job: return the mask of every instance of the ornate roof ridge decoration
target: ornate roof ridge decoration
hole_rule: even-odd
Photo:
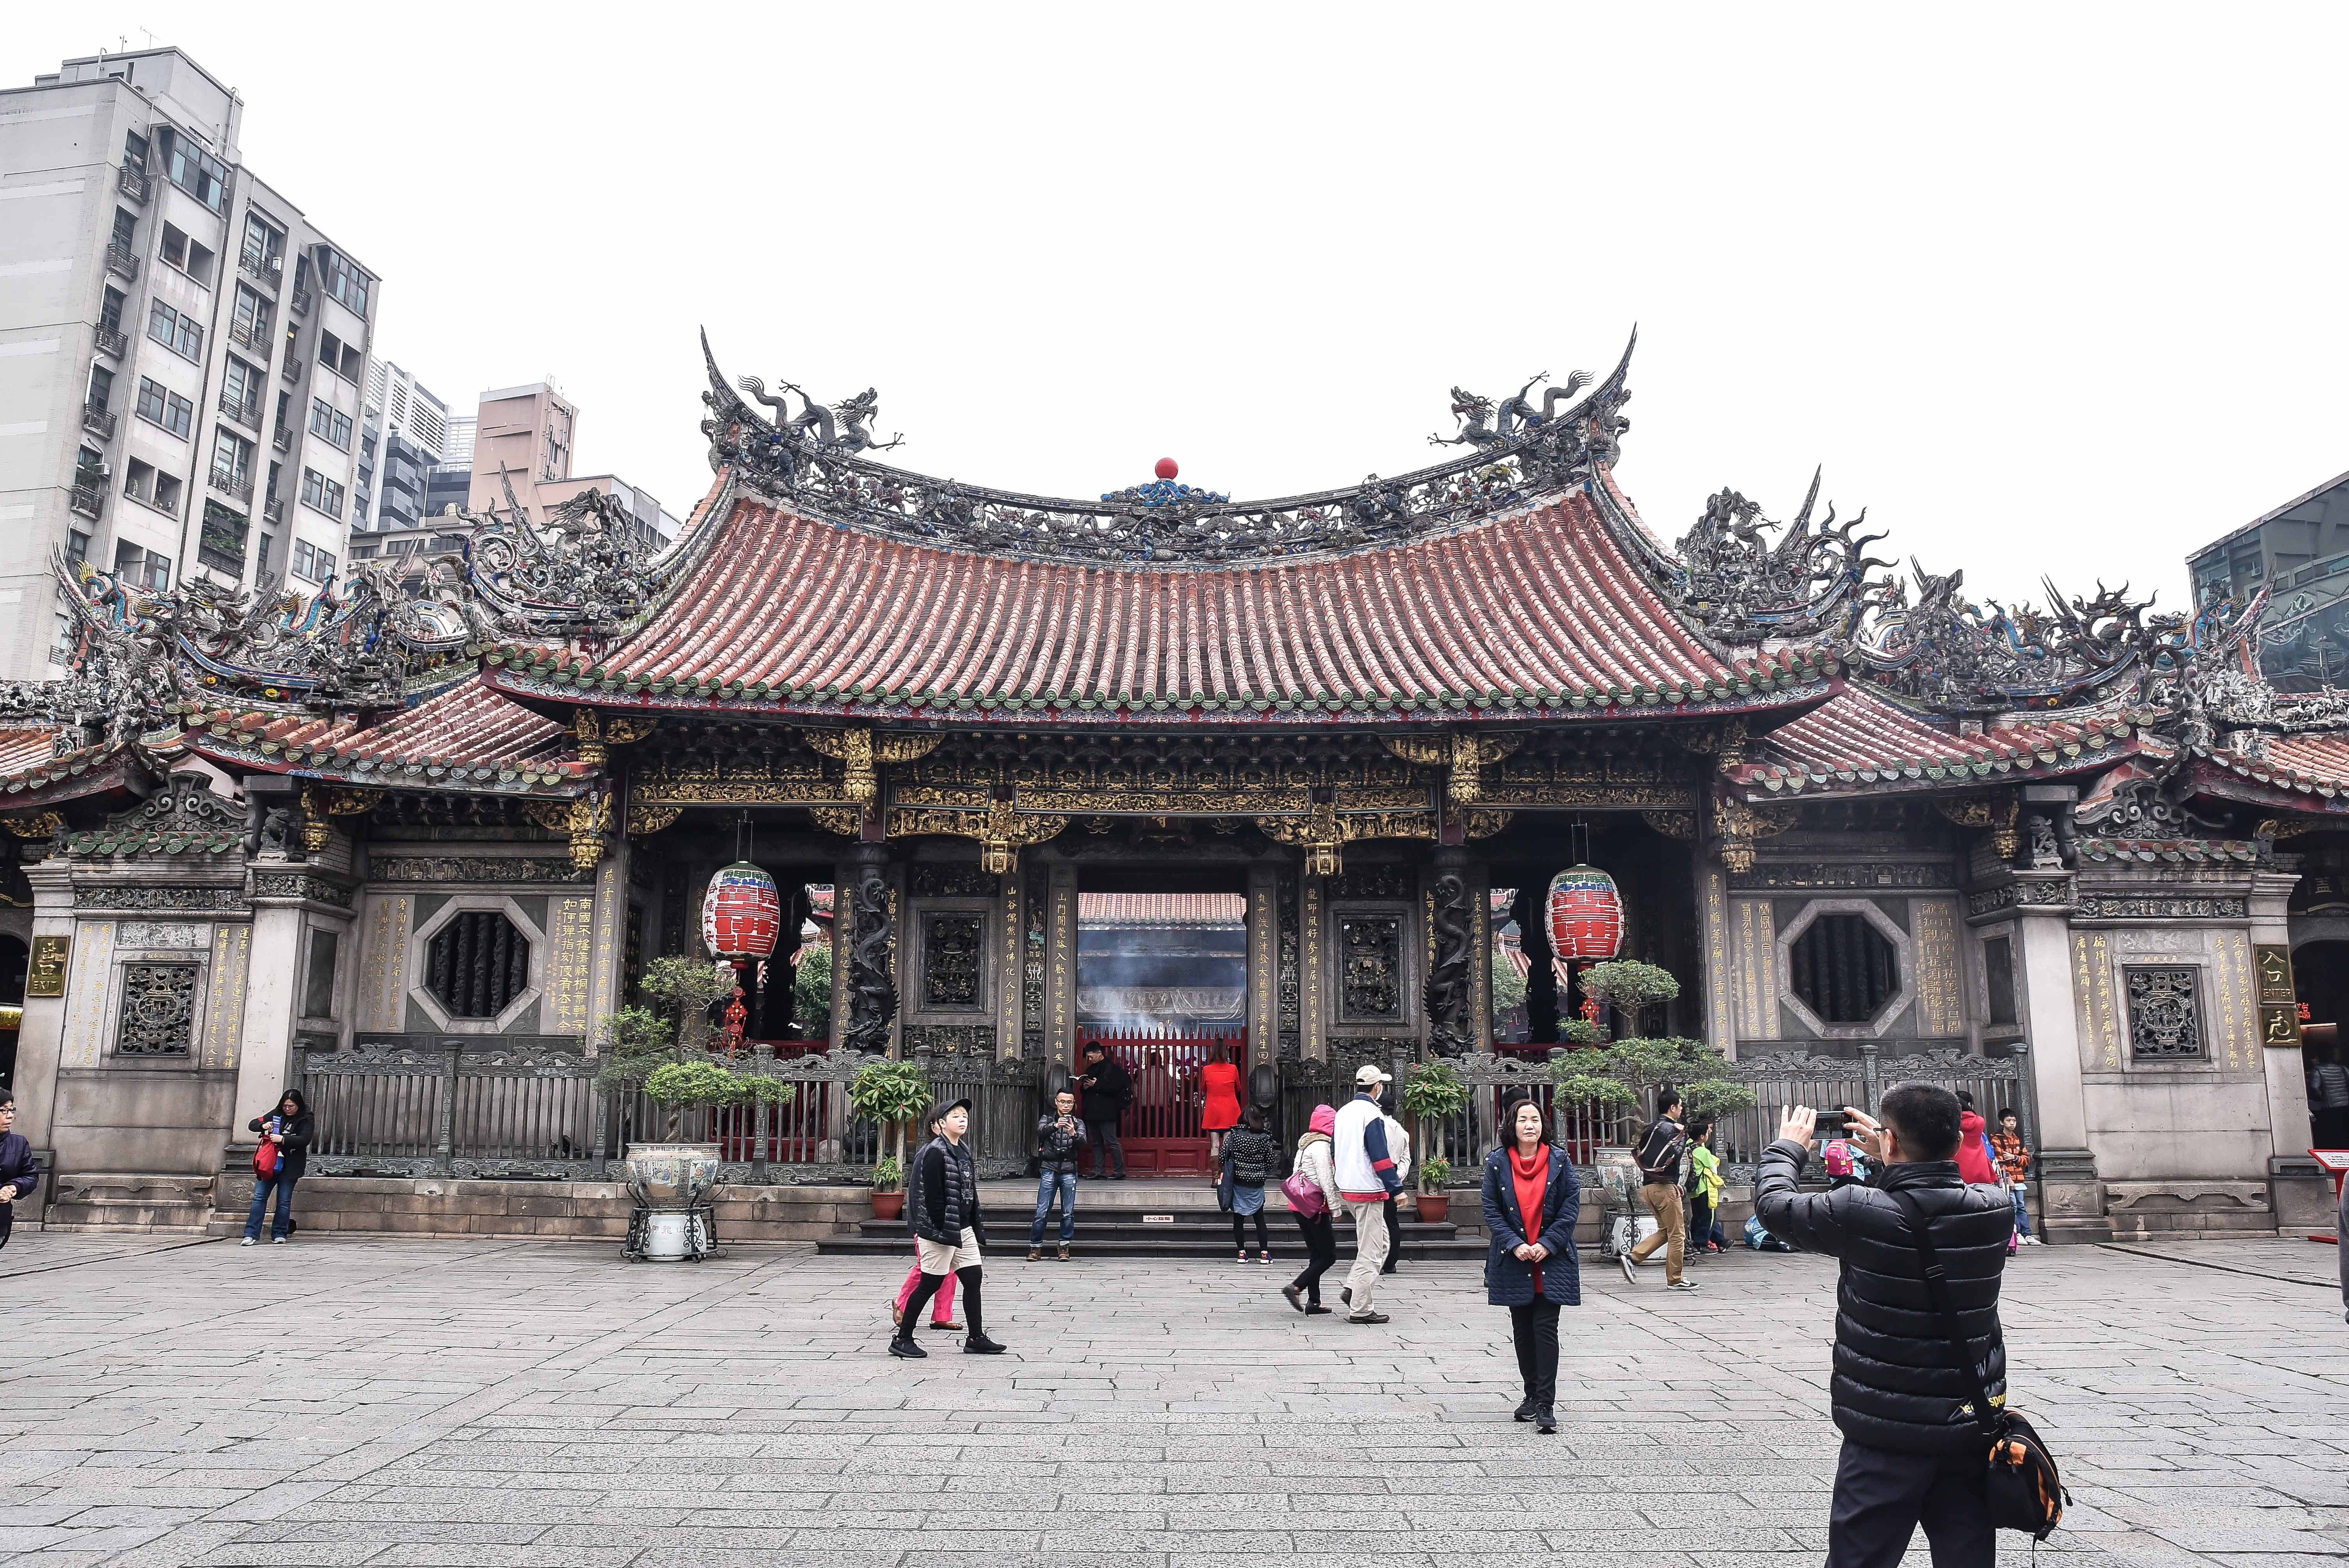
[[[102,828],[68,836],[68,851],[78,857],[196,852],[217,855],[233,852],[243,845],[249,827],[245,807],[211,791],[209,776],[192,769],[171,773],[165,787],[135,807],[109,817]]]
[[[1909,583],[1897,576],[1868,587],[1867,621],[1850,634],[1846,658],[1855,674],[1889,694],[1945,712],[1982,714],[2017,710],[2052,710],[2135,700],[2167,703],[2167,689],[2210,649],[2236,649],[2258,624],[2267,602],[2265,590],[2238,613],[2231,602],[2216,602],[2195,614],[2152,612],[2158,594],[2139,602],[2100,583],[2095,596],[2067,596],[2044,578],[2048,609],[2023,603],[2011,610],[1993,600],[1977,607],[1959,592],[1964,572],[1933,574],[1911,559],[1918,600],[1910,603]]]
[[[347,718],[256,709],[209,708],[188,715],[188,746],[210,760],[239,768],[289,774],[357,789],[567,798],[596,788],[604,772],[585,756],[576,732],[523,708],[474,676],[454,684],[410,707],[363,727]],[[610,744],[610,732],[598,727],[599,738]]]
[[[1887,536],[1859,533],[1866,510],[1839,522],[1832,504],[1815,528],[1812,520],[1824,469],[1816,469],[1802,508],[1774,542],[1766,533],[1781,527],[1741,493],[1725,488],[1709,498],[1700,520],[1675,542],[1676,559],[1643,538],[1641,555],[1683,610],[1712,636],[1734,646],[1776,638],[1847,637],[1857,625],[1873,592],[1868,571],[1893,563],[1867,555],[1867,546]]]
[[[704,428],[713,469],[735,472],[754,493],[833,523],[900,541],[995,554],[1101,565],[1219,564],[1340,552],[1444,532],[1584,485],[1619,455],[1634,333],[1615,369],[1570,408],[1556,413],[1555,401],[1578,384],[1553,390],[1537,412],[1520,395],[1506,401],[1498,427],[1468,418],[1454,441],[1475,446],[1472,454],[1388,480],[1372,474],[1356,487],[1240,503],[1183,486],[1119,492],[1092,502],[1000,490],[924,476],[874,461],[866,453],[881,449],[862,428],[874,410],[871,391],[829,410],[812,403],[791,417],[787,398],[769,397],[755,377],[740,385],[770,413],[754,410],[719,369],[705,332],[701,337],[709,382]],[[1455,412],[1491,405],[1454,389]]]

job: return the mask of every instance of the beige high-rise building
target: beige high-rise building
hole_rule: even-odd
[[[47,564],[54,549],[159,588],[199,573],[227,587],[278,580],[307,593],[340,569],[357,487],[357,455],[380,281],[240,161],[241,98],[181,50],[166,47],[70,60],[26,88],[0,91],[0,679],[41,678],[59,672],[53,655],[67,623]]]

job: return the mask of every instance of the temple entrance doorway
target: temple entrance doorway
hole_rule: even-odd
[[[1209,1175],[1208,1110],[1213,1064],[1220,1058],[1237,1069],[1237,1099],[1246,1101],[1248,984],[1245,876],[1237,868],[1086,868],[1080,877],[1077,976],[1078,1060],[1086,1043],[1099,1041],[1131,1078],[1132,1097],[1120,1119],[1119,1134],[1130,1176]]]

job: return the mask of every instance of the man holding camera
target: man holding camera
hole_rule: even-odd
[[[1819,1117],[1812,1108],[1791,1108],[1759,1163],[1754,1202],[1763,1225],[1801,1246],[1841,1260],[1831,1394],[1834,1421],[1844,1436],[1831,1509],[1827,1568],[1895,1568],[1921,1522],[1937,1568],[1992,1568],[1995,1556],[1982,1430],[1971,1409],[1972,1394],[1931,1300],[1910,1220],[1929,1227],[1964,1343],[1994,1406],[2005,1400],[2003,1347],[1997,1306],[2013,1210],[2002,1190],[1962,1183],[1957,1167],[1961,1109],[1956,1095],[1938,1086],[1908,1081],[1884,1094],[1877,1119],[1846,1107],[1848,1132],[1879,1171],[1873,1183],[1806,1193],[1797,1188]]]

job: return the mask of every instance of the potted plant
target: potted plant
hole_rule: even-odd
[[[698,1258],[709,1251],[708,1198],[719,1174],[719,1150],[715,1142],[681,1141],[683,1110],[691,1104],[789,1103],[796,1088],[759,1074],[744,1073],[710,1057],[711,1008],[734,989],[732,968],[690,958],[668,957],[648,963],[637,987],[647,1005],[623,1006],[607,1018],[600,1037],[602,1062],[595,1083],[605,1093],[642,1092],[666,1111],[663,1140],[629,1142],[623,1161],[636,1207],[623,1256],[660,1261]]]
[[[874,1217],[893,1220],[902,1213],[905,1125],[926,1110],[933,1102],[934,1091],[920,1063],[876,1060],[859,1068],[849,1087],[849,1105],[854,1115],[879,1123],[884,1130],[883,1158],[874,1165],[872,1181]]]
[[[1671,973],[1659,966],[1633,960],[1615,960],[1594,965],[1581,973],[1581,985],[1585,996],[1622,1014],[1630,1026],[1621,1032],[1635,1036],[1641,1034],[1645,1009],[1679,997],[1681,986]]]
[[[1445,1188],[1452,1173],[1452,1168],[1448,1161],[1439,1155],[1422,1161],[1417,1171],[1419,1195],[1416,1201],[1418,1217],[1424,1222],[1440,1223],[1447,1221],[1449,1200]]]
[[[1440,1223],[1448,1213],[1448,1200],[1442,1188],[1450,1172],[1447,1132],[1450,1122],[1469,1106],[1470,1091],[1454,1066],[1447,1060],[1437,1059],[1417,1064],[1407,1073],[1400,1099],[1401,1106],[1413,1119],[1419,1195],[1417,1205],[1421,1219]]]

